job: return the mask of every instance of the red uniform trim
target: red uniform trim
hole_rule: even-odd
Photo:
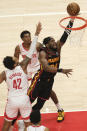
[[[50,98],[46,99],[38,96],[40,99],[44,100],[48,100]]]
[[[17,116],[12,118],[8,117],[5,111],[4,116],[5,118],[9,120],[13,120],[17,118]]]
[[[23,44],[22,42],[22,47],[27,51],[29,51],[29,49],[26,49]]]
[[[31,81],[32,79],[33,78],[28,78],[28,81]]]
[[[41,125],[36,125],[38,126],[32,125],[30,126],[35,127],[41,127]]]
[[[23,118],[21,119],[26,120],[30,119],[30,117],[30,116]]]

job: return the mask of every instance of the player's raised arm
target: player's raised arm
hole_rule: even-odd
[[[25,70],[27,69],[27,66],[32,57],[32,55],[36,47],[36,44],[38,40],[38,37],[42,29],[42,26],[40,22],[39,22],[37,26],[36,27],[35,37],[34,38],[31,44],[29,52],[27,53],[26,57],[20,64],[24,71]]]
[[[14,56],[19,59],[20,52],[20,48],[18,44],[15,49]]]
[[[0,72],[0,83],[2,83],[5,79],[6,81],[6,75],[4,70],[1,74]]]
[[[59,51],[60,51],[62,46],[63,46],[71,32],[71,30],[69,29],[65,29],[63,34],[60,39],[60,40],[57,41],[57,46]],[[74,20],[75,19],[71,19],[69,22],[69,25],[68,23],[67,28],[72,28]]]

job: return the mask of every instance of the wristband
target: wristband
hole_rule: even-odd
[[[61,38],[60,37],[60,42],[65,43],[67,39],[71,32],[71,30],[69,29],[65,29],[65,30]],[[71,20],[67,26],[67,28],[72,28],[73,24],[73,22]]]

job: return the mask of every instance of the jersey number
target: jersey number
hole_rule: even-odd
[[[22,89],[22,87],[20,87],[21,83],[21,79],[20,78],[16,80],[13,80],[13,88],[18,89]]]

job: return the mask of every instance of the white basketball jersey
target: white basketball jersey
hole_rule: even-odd
[[[38,51],[37,53],[36,48],[34,52],[35,53],[33,53],[31,61],[28,65],[27,68],[27,72],[30,73],[32,72],[33,73],[37,71],[39,68],[40,70],[40,64],[38,58]],[[21,54],[22,57],[25,58],[27,54],[28,51],[29,53],[29,50],[27,50],[23,47],[23,43],[19,45]]]
[[[47,127],[43,126],[29,126],[28,128],[27,126],[27,131],[45,131],[45,128]]]
[[[8,88],[8,97],[15,96],[23,95],[27,95],[27,90],[29,86],[28,81],[27,75],[25,74],[21,67],[22,66],[18,66],[16,67],[12,70],[9,70],[5,71],[6,75],[6,81]]]

